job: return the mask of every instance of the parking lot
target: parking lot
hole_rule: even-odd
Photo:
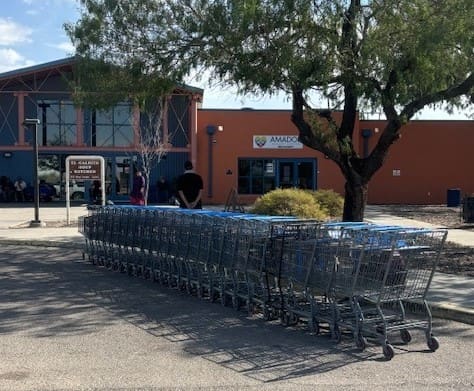
[[[379,346],[372,345],[360,353],[348,335],[338,345],[324,333],[318,336],[310,334],[302,327],[282,327],[278,321],[266,322],[259,315],[251,316],[155,283],[97,267],[82,259],[81,253],[76,250],[14,246],[3,246],[0,251],[0,373],[0,390],[76,390],[85,389],[108,390],[211,390],[303,390],[307,389],[388,390],[405,390],[471,389],[474,382],[471,365],[471,356],[474,345],[474,329],[469,325],[436,319],[435,331],[441,342],[441,348],[434,353],[429,352],[423,335],[416,334],[408,346],[395,342],[395,357],[390,361],[385,360]]]

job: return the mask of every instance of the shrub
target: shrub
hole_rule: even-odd
[[[263,195],[257,199],[250,211],[251,213],[268,215],[287,216],[293,216],[301,218],[312,218],[320,220],[327,220],[328,216],[326,212],[320,206],[316,201],[315,197],[308,191],[296,189],[277,189]]]
[[[341,217],[343,213],[343,209],[344,201],[343,197],[338,193],[331,189],[321,189],[316,191],[312,191],[311,193],[315,200],[326,213],[328,215],[331,217]]]

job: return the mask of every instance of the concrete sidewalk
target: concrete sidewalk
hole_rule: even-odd
[[[28,222],[34,219],[34,210],[32,205],[25,206],[17,204],[13,205],[4,204],[0,206],[0,243],[7,245],[28,245],[62,247],[82,249],[84,238],[78,231],[77,221],[79,216],[87,215],[88,211],[86,205],[70,207],[70,226],[65,226],[66,218],[66,206],[41,206],[39,217],[47,226],[38,228],[28,228]],[[434,315],[443,318],[474,324],[474,279],[460,276],[436,273],[430,288],[428,299]],[[368,206],[366,212],[366,220],[377,224],[435,228],[429,224],[386,214],[375,206]],[[464,246],[474,246],[474,231],[448,230],[448,240]],[[221,207],[212,207],[221,209]]]
[[[437,226],[429,223],[387,214],[383,207],[384,206],[370,205],[366,207],[365,220],[376,224],[389,225],[396,225],[419,228],[447,228],[442,226]],[[474,229],[448,229],[447,241],[453,242],[462,246],[470,247],[474,247]]]

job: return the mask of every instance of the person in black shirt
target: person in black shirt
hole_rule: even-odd
[[[185,171],[177,180],[177,190],[179,199],[180,207],[190,209],[202,209],[202,200],[203,182],[201,176],[194,171],[192,163],[190,161],[186,161],[184,165]]]
[[[98,180],[94,180],[92,186],[91,190],[91,194],[92,200],[94,205],[101,205],[102,203],[102,195],[101,182]]]
[[[168,203],[169,199],[169,185],[165,178],[161,176],[157,183],[156,188],[157,186],[157,200],[159,204],[164,204]]]

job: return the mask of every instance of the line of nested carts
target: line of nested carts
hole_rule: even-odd
[[[432,331],[432,317],[426,297],[447,234],[446,230],[405,228],[398,226],[384,226],[366,223],[322,222],[279,216],[265,216],[206,210],[189,210],[160,207],[106,206],[90,209],[89,214],[80,218],[79,229],[85,238],[84,254],[93,262],[111,269],[154,280],[171,287],[175,287],[209,300],[232,306],[236,309],[245,309],[251,314],[261,313],[266,320],[280,319],[283,324],[306,323],[311,332],[318,333],[325,330],[338,342],[344,334],[351,336],[360,350],[364,350],[369,340],[380,344],[387,360],[394,356],[394,347],[389,341],[397,335],[403,343],[409,343],[412,337],[409,330],[420,329],[424,331],[429,350],[434,351],[440,346]],[[406,310],[416,302],[417,312]]]

